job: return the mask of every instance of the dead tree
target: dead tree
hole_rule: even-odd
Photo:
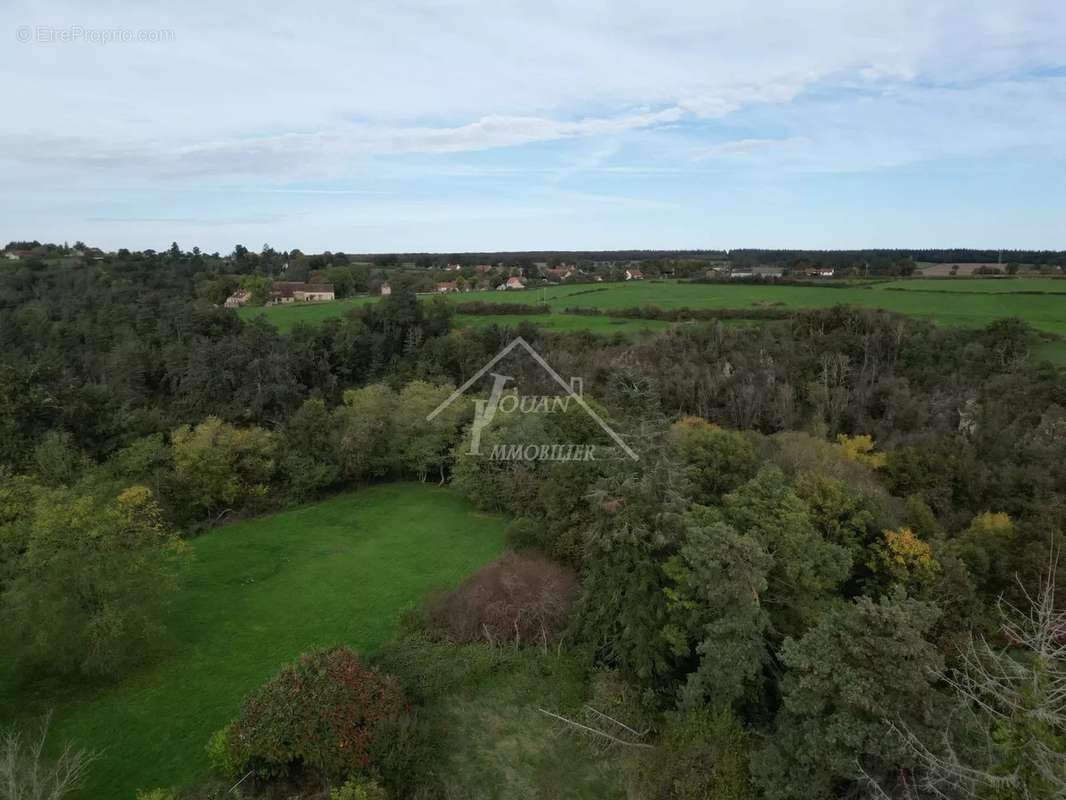
[[[912,777],[892,794],[881,787],[873,787],[881,797],[934,798],[941,800],[975,800],[992,796],[1034,800],[1066,797],[1066,754],[1063,743],[1066,732],[1066,611],[1056,610],[1055,583],[1057,559],[1054,555],[1035,595],[1022,588],[1025,601],[1022,608],[1000,600],[1001,631],[1007,644],[999,647],[982,636],[971,636],[958,667],[939,676],[952,691],[956,711],[934,740],[925,740],[899,722],[889,725],[905,741],[917,764]]]

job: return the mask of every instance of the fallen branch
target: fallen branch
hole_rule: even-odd
[[[582,724],[541,708],[537,708],[540,712],[567,724],[593,734],[607,739],[620,745],[645,749],[656,749],[653,745],[636,742],[629,742],[611,735],[605,732]]]
[[[647,730],[642,733],[638,732],[627,725],[588,705],[584,706],[594,714],[626,730],[639,738],[646,736],[649,731]]]

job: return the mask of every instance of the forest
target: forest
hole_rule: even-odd
[[[775,310],[761,326],[728,326],[719,318],[639,336],[544,332],[534,322],[456,328],[453,303],[420,299],[400,281],[382,301],[285,332],[212,303],[213,268],[200,253],[169,252],[0,264],[0,668],[13,705],[0,718],[10,728],[0,747],[0,785],[53,785],[59,798],[93,770],[93,755],[75,740],[36,750],[19,702],[41,681],[109,686],[134,678],[162,656],[163,610],[179,593],[192,542],[225,536],[229,526],[377,484],[410,481],[450,486],[476,508],[506,520],[507,551],[447,591],[412,598],[398,634],[372,653],[338,640],[283,664],[203,746],[213,772],[192,786],[141,786],[140,800],[236,796],[392,800],[465,796],[443,769],[433,714],[449,696],[441,689],[512,668],[545,678],[572,669],[592,715],[559,714],[558,728],[617,766],[624,796],[654,799],[1060,798],[1066,795],[1066,615],[1056,594],[1066,517],[1066,375],[1030,355],[1036,332],[1020,319],[1001,319],[979,330],[948,328],[874,309]],[[427,416],[519,335],[563,376],[580,376],[590,405],[640,456],[589,462],[499,461],[471,456],[466,445],[481,386],[429,421]],[[482,433],[482,446],[554,442],[604,444],[602,431],[580,407],[539,414],[499,414]],[[557,391],[538,364],[515,355],[500,364],[527,395]],[[936,254],[889,251],[881,259],[939,260]]]

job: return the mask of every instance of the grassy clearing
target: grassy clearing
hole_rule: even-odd
[[[69,681],[27,683],[18,690],[19,676],[0,674],[0,713],[25,718],[55,707],[54,738],[104,752],[80,798],[131,800],[138,788],[186,785],[203,777],[207,767],[204,747],[210,734],[235,716],[242,698],[300,653],[314,647],[345,643],[370,653],[394,634],[401,609],[418,602],[433,588],[451,586],[502,550],[504,520],[476,513],[452,490],[418,484],[394,484],[372,488],[214,531],[192,541],[194,553],[182,589],[168,613],[169,649],[158,661],[118,685],[109,687],[71,686]]]
[[[420,714],[434,741],[433,772],[447,797],[481,800],[568,798],[572,800],[622,800],[626,795],[622,771],[624,752],[598,752],[588,740],[574,735],[574,730],[540,712],[540,708],[579,720],[590,697],[590,675],[578,659],[555,650],[544,653],[531,649],[521,651],[478,644],[452,646],[433,643],[417,635],[386,646],[382,654],[383,667],[400,676],[411,694],[423,702]]]
[[[328,302],[278,305],[265,308],[247,306],[238,310],[239,316],[248,321],[261,316],[284,332],[292,329],[297,323],[302,322],[313,325],[318,324],[328,319],[342,316],[350,310],[365,304],[378,301],[378,297],[363,296]]]
[[[457,796],[473,800],[511,800],[515,798],[569,798],[573,800],[620,800],[626,796],[619,771],[613,761],[593,752],[590,744],[561,729],[562,725],[539,712],[540,707],[573,715],[585,694],[584,676],[572,674],[563,664],[556,667],[522,668],[493,675],[440,707],[439,727],[451,737],[442,767]]]

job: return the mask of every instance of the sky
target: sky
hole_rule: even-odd
[[[448,0],[329,0],[325,2],[93,0],[2,1],[0,24],[0,245],[10,240],[81,241],[107,249],[179,246],[228,253],[236,245],[355,253],[583,249],[947,247],[1066,249],[1066,4],[1062,0],[691,2]]]

